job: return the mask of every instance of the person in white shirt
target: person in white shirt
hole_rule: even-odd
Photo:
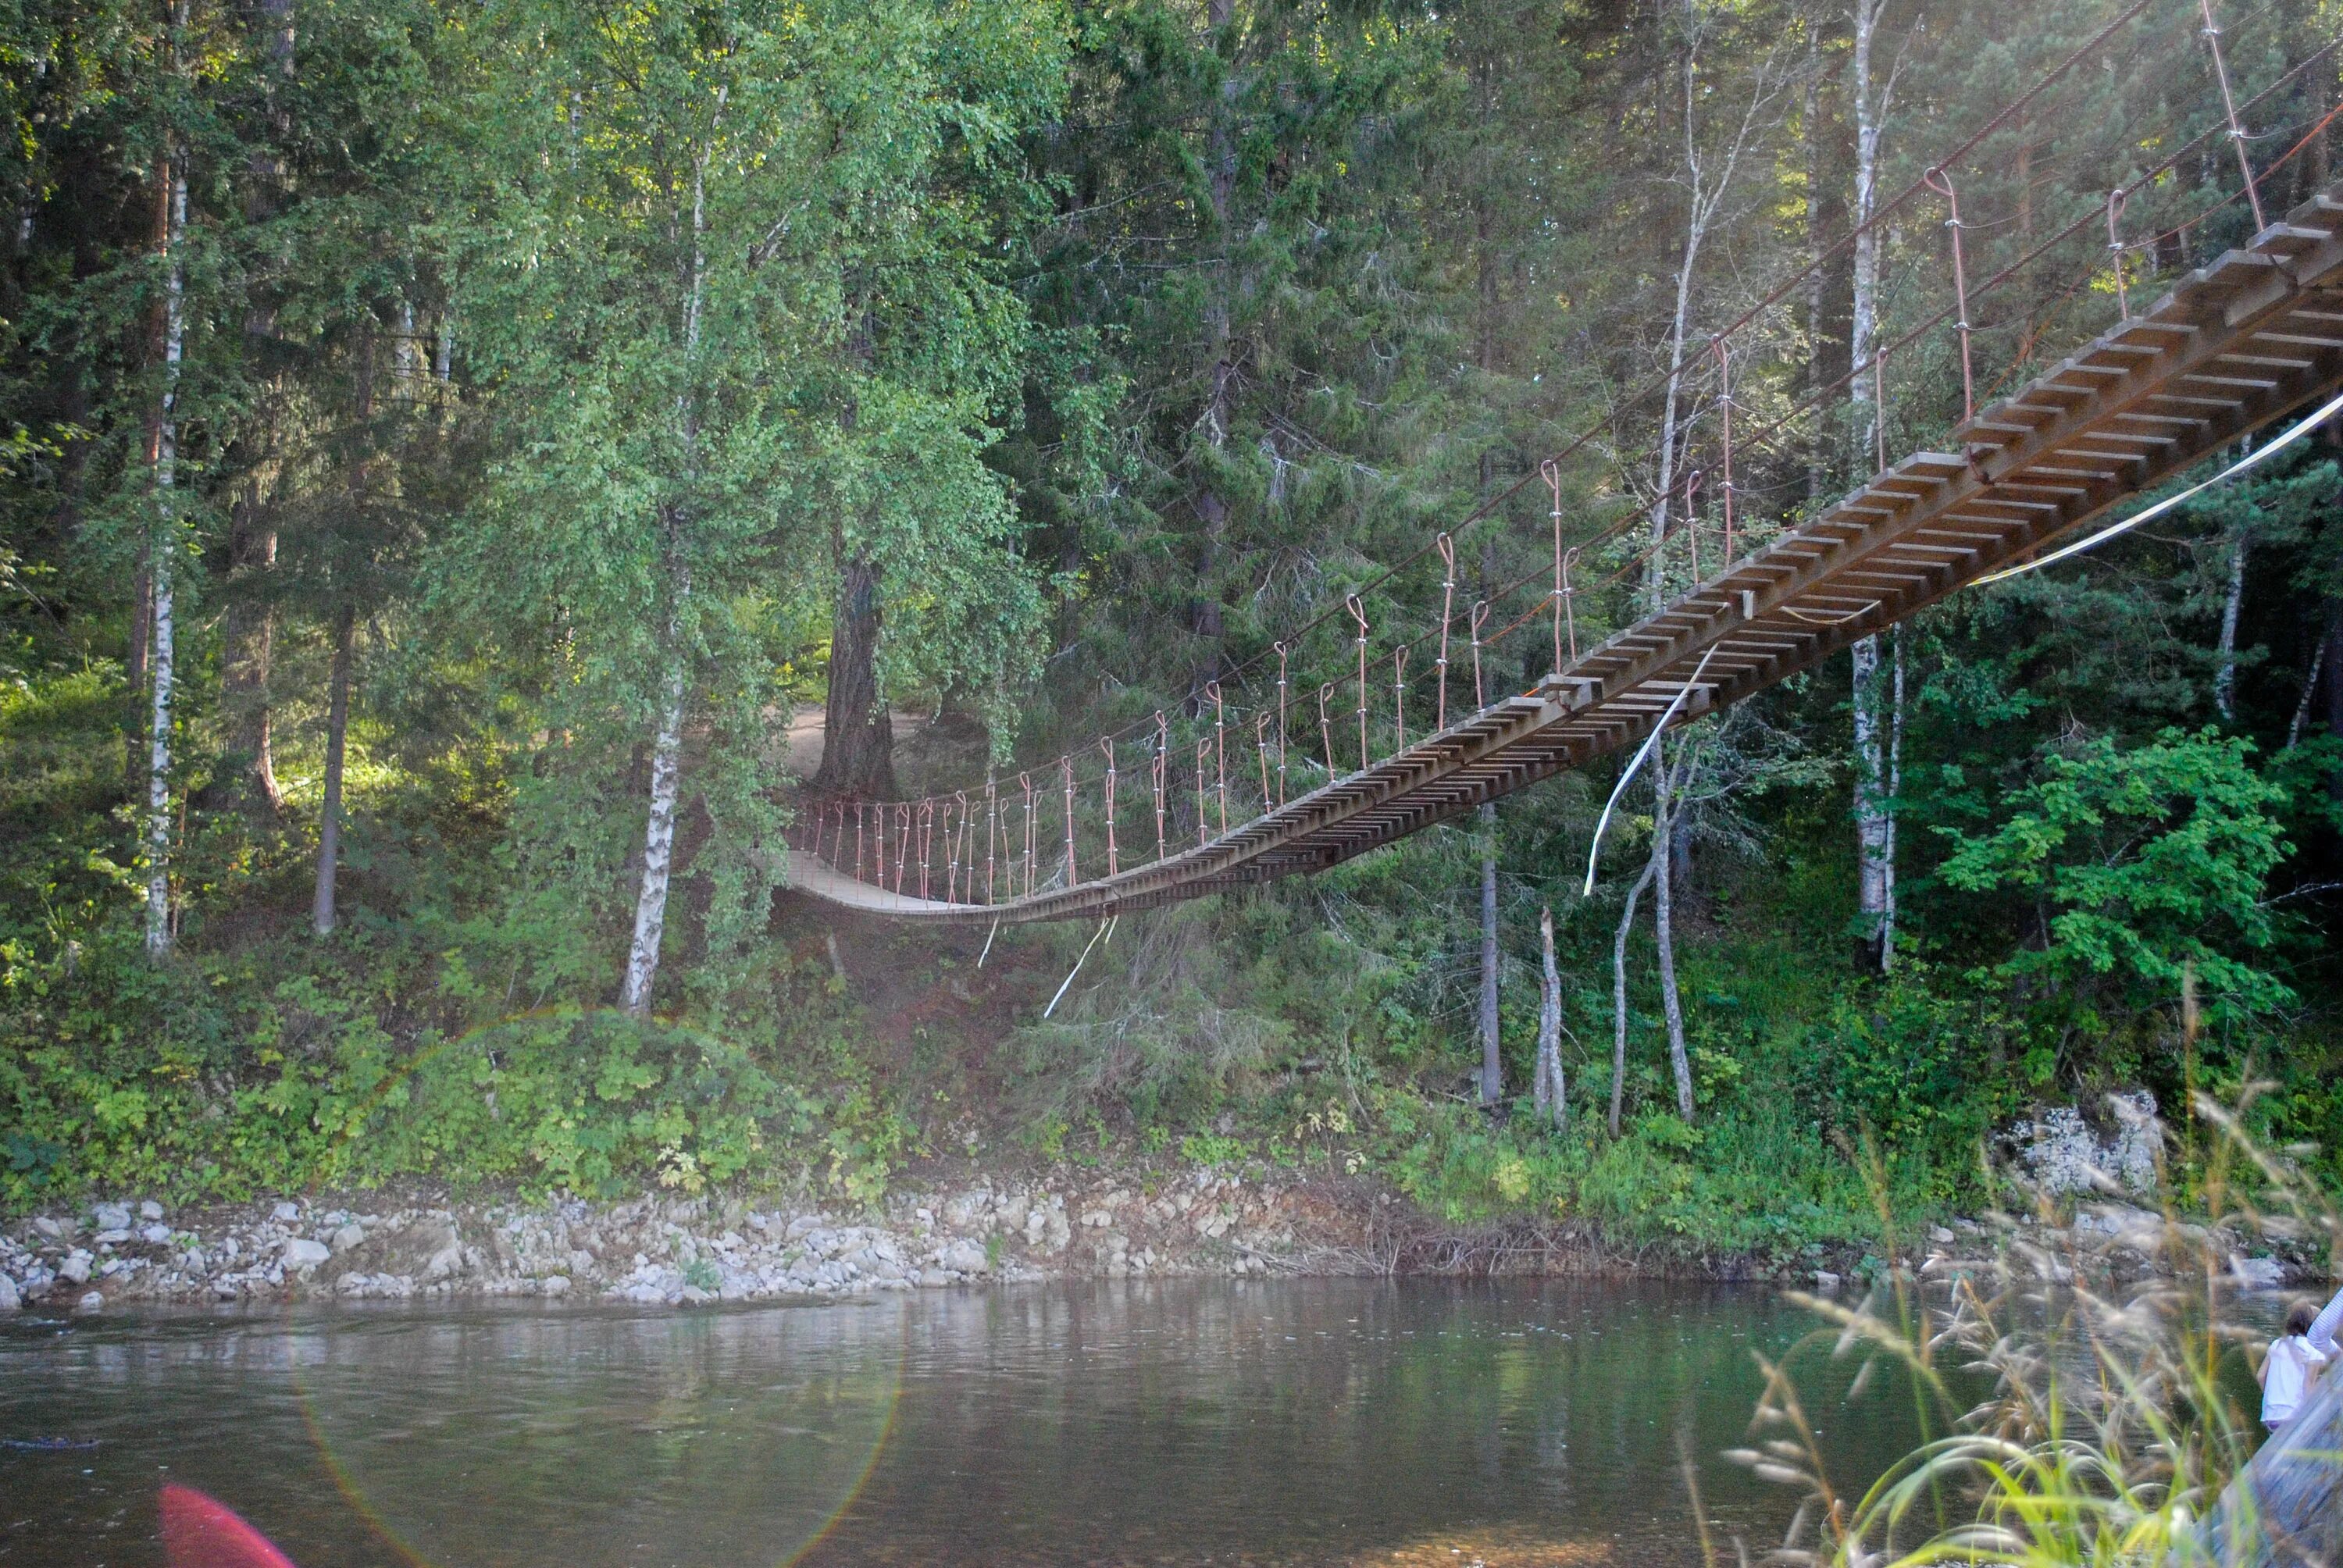
[[[2338,1356],[2338,1330],[2343,1327],[2343,1291],[2314,1315],[2307,1303],[2296,1305],[2288,1317],[2285,1335],[2271,1342],[2258,1376],[2264,1391],[2262,1416],[2266,1427],[2274,1432],[2286,1423],[2308,1402],[2320,1372]]]

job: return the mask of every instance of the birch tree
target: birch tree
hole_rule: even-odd
[[[1678,179],[1685,193],[1685,221],[1674,286],[1669,330],[1646,569],[1647,609],[1655,614],[1665,607],[1668,591],[1666,548],[1684,427],[1685,381],[1694,311],[1694,279],[1704,246],[1733,193],[1736,170],[1758,142],[1780,85],[1773,55],[1765,56],[1752,76],[1743,112],[1718,149],[1704,145],[1700,106],[1704,96],[1700,53],[1708,19],[1688,0],[1684,12],[1684,43],[1678,74],[1684,144]],[[1646,875],[1654,888],[1654,921],[1669,1049],[1682,1115],[1689,1122],[1693,1108],[1682,1009],[1678,995],[1674,954],[1674,876],[1670,789],[1680,779],[1683,762],[1668,766],[1669,743],[1664,740],[1653,775],[1654,839]],[[1614,1027],[1624,1037],[1624,941],[1638,900],[1630,896],[1614,948],[1621,1020]]]
[[[161,387],[153,427],[152,466],[155,518],[148,562],[151,600],[149,747],[147,778],[146,944],[149,955],[162,956],[171,946],[171,795],[173,697],[176,673],[176,570],[180,546],[178,508],[179,392],[186,337],[186,272],[184,256],[187,207],[187,176],[184,145],[172,129],[166,129],[157,171],[163,302]],[[182,70],[183,36],[189,25],[188,0],[178,0],[171,14],[170,62],[174,75]]]
[[[1869,464],[1879,436],[1879,318],[1884,235],[1871,222],[1878,211],[1881,141],[1895,94],[1897,68],[1881,74],[1877,57],[1888,0],[1853,0],[1849,106],[1855,123],[1855,186],[1849,217],[1857,229],[1853,256],[1853,295],[1850,332],[1852,425],[1856,433],[1853,466],[1860,471]],[[1884,973],[1892,966],[1896,890],[1896,828],[1888,783],[1887,731],[1900,731],[1902,718],[1892,693],[1882,691],[1880,638],[1874,633],[1851,647],[1855,781],[1854,808],[1858,859],[1857,948],[1863,966]]]

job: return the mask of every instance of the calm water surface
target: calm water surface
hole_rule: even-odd
[[[1115,1564],[1697,1563],[1700,1558],[1681,1454],[1687,1452],[1724,1560],[1736,1533],[1756,1552],[1777,1542],[1795,1500],[1716,1456],[1742,1441],[1758,1382],[1751,1351],[1776,1353],[1815,1326],[1809,1316],[1760,1290],[1599,1282],[1180,1282],[909,1293],[858,1303],[689,1312],[471,1309],[304,1311],[275,1315],[20,1319],[0,1326],[0,1439],[95,1439],[74,1452],[0,1447],[0,1563],[159,1565],[154,1496],[165,1479],[207,1490],[266,1529],[305,1568],[912,1563]],[[1885,1378],[1848,1403],[1843,1374],[1811,1396],[1836,1473],[1866,1477],[1913,1441],[1910,1407]]]

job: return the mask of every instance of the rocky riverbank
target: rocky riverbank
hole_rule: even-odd
[[[616,1204],[413,1201],[395,1205],[361,1195],[174,1211],[153,1200],[106,1201],[25,1217],[0,1230],[0,1311],[31,1303],[94,1312],[123,1302],[201,1302],[470,1295],[593,1298],[678,1304],[809,1296],[1070,1276],[1354,1272],[1367,1267],[1382,1201],[1362,1191],[1260,1181],[1209,1169],[1144,1181],[981,1181],[948,1191],[907,1191],[864,1215],[819,1206],[659,1193]]]
[[[1821,1266],[1624,1250],[1573,1225],[1441,1227],[1391,1194],[1362,1184],[1265,1180],[1206,1168],[1077,1178],[1063,1171],[1026,1178],[974,1178],[949,1188],[904,1191],[871,1212],[850,1214],[820,1205],[658,1193],[610,1205],[565,1200],[533,1204],[349,1195],[172,1211],[154,1200],[113,1201],[23,1217],[0,1228],[0,1312],[25,1306],[90,1312],[127,1304],[513,1296],[689,1305],[1061,1278],[1264,1274],[1659,1272],[1771,1282],[1827,1292],[1856,1287],[1882,1263],[1853,1251]],[[2224,1257],[2238,1289],[2322,1282],[2328,1264],[2314,1236],[2241,1235],[2175,1222],[2147,1208],[2102,1201],[2030,1221],[1963,1220],[1932,1227],[1904,1252],[1923,1279],[2008,1265],[2053,1282],[2117,1282]]]
[[[0,1312],[28,1305],[93,1312],[121,1302],[198,1303],[478,1295],[616,1300],[681,1305],[1075,1277],[1382,1273],[1658,1274],[1772,1282],[1831,1292],[1903,1267],[1926,1279],[2008,1269],[2051,1282],[2106,1285],[2216,1265],[2242,1291],[2324,1284],[2335,1265],[2323,1230],[2271,1217],[2257,1230],[2197,1224],[2106,1194],[2153,1190],[2157,1128],[2153,1100],[2137,1092],[2110,1097],[2109,1131],[2097,1132],[2071,1110],[2051,1111],[2006,1134],[2035,1211],[1934,1224],[1875,1250],[1852,1244],[1774,1260],[1624,1245],[1588,1223],[1527,1219],[1463,1227],[1443,1223],[1371,1181],[1302,1176],[1256,1161],[1240,1170],[1151,1161],[1108,1170],[1061,1163],[1022,1173],[938,1168],[870,1211],[851,1212],[813,1202],[654,1191],[626,1202],[454,1201],[441,1193],[349,1193],[171,1211],[156,1199],[124,1198],[33,1214],[0,1224]]]

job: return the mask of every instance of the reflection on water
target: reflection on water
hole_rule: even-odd
[[[1687,1452],[1719,1543],[1738,1533],[1757,1551],[1776,1542],[1793,1500],[1715,1457],[1742,1441],[1757,1383],[1750,1351],[1779,1352],[1813,1322],[1763,1292],[1548,1282],[1182,1282],[905,1294],[864,1302],[644,1316],[594,1309],[322,1312],[281,1317],[109,1319],[0,1324],[0,1439],[97,1438],[94,1451],[0,1450],[0,1563],[158,1564],[154,1497],[164,1479],[202,1488],[243,1512],[303,1563],[577,1568],[590,1564],[1106,1563],[1687,1563],[1700,1561],[1679,1453]],[[1851,1405],[1821,1392],[1823,1440],[1847,1474],[1869,1473],[1912,1442],[1910,1407],[1884,1379]]]

